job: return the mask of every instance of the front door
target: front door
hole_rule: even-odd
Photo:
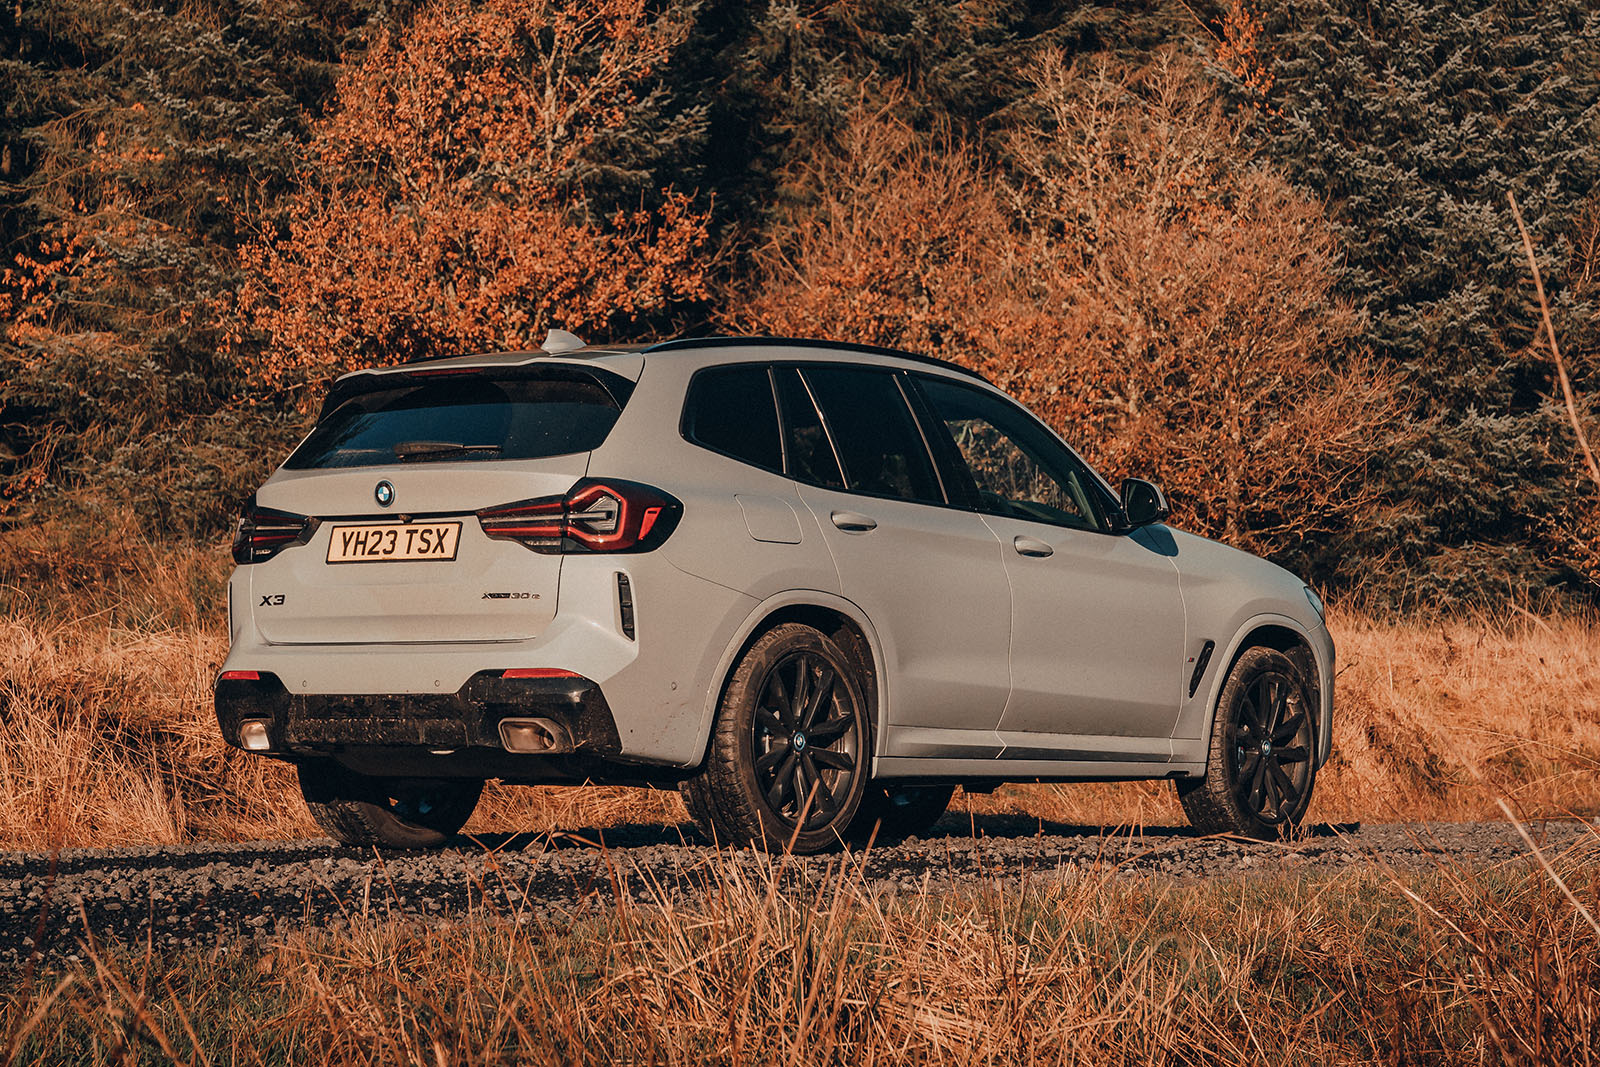
[[[999,395],[940,378],[917,376],[935,427],[942,425],[949,435],[942,455],[956,478],[968,479],[983,518],[999,539],[1011,589],[1011,692],[998,728],[1005,747],[1001,758],[1127,761],[1164,760],[1170,756],[1170,736],[1181,705],[1185,649],[1185,616],[1175,563],[1159,550],[1160,539],[1111,532],[1112,504],[1106,492],[1078,458],[1029,414]]]

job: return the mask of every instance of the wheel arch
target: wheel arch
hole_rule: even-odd
[[[1319,767],[1327,760],[1331,743],[1332,692],[1333,665],[1331,640],[1319,641],[1297,621],[1285,615],[1255,615],[1238,628],[1224,655],[1217,658],[1222,667],[1213,674],[1206,698],[1206,711],[1200,738],[1209,743],[1223,688],[1239,658],[1251,648],[1264,647],[1283,652],[1309,670],[1317,685],[1317,745],[1316,762]]]
[[[702,713],[695,749],[699,754],[696,766],[703,763],[719,707],[734,670],[746,651],[765,633],[783,623],[794,622],[807,625],[829,636],[852,658],[863,673],[863,690],[867,702],[868,726],[871,732],[870,747],[875,763],[881,735],[881,710],[887,706],[887,685],[884,653],[876,630],[858,606],[842,597],[817,590],[792,590],[769,597],[754,608],[737,630],[717,663]]]

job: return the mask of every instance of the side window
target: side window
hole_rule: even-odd
[[[777,472],[782,470],[782,455],[777,414],[767,368],[758,364],[704,370],[696,374],[690,384],[683,414],[682,433],[687,440],[761,468]]]
[[[842,366],[810,365],[801,372],[819,406],[842,465],[846,487],[851,491],[930,503],[945,502],[922,436],[901,392],[894,373]]]
[[[942,379],[918,375],[919,384],[938,422],[943,425],[977,487],[981,512],[1069,527],[1098,530],[1105,528],[1093,484],[1078,462],[1032,418],[1014,405],[991,394]]]
[[[773,370],[783,413],[783,422],[790,476],[800,481],[835,489],[844,489],[844,482],[835,453],[809,392],[795,367],[780,367]]]

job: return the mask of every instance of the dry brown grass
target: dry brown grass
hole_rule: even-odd
[[[89,946],[87,963],[0,988],[0,1062],[434,1063],[505,1062],[861,1063],[1592,1062],[1600,1039],[1600,935],[1578,905],[1600,914],[1600,885],[1592,862],[1467,871],[1444,866],[1423,877],[1386,873],[1379,864],[1339,872],[1182,885],[1083,869],[1032,882],[997,876],[952,891],[869,883],[848,857],[780,886],[781,858],[734,864],[708,860],[686,892],[552,913],[488,908],[441,926],[386,923],[297,934],[160,958],[135,947]],[[23,848],[315,834],[284,768],[222,746],[209,707],[209,681],[224,651],[219,598],[224,556],[76,545],[43,530],[0,544],[0,847]],[[1501,795],[1528,817],[1600,805],[1600,628],[1580,617],[1386,621],[1342,611],[1332,621],[1340,646],[1338,756],[1321,776],[1315,819],[1496,818]],[[497,789],[487,794],[474,828],[574,831],[684,819],[675,796],[614,789]],[[1180,823],[1169,786],[1019,786],[958,801],[958,812],[1016,812],[1043,821],[1096,825]]]
[[[383,922],[222,945],[169,958],[91,944],[84,963],[0,991],[0,1062],[432,1063],[1003,1064],[1426,1063],[1593,1064],[1600,1035],[1600,934],[1576,906],[1600,907],[1596,868],[1568,857],[1547,872],[1530,862],[1470,874],[1443,866],[1427,876],[1392,876],[1375,867],[1329,875],[1228,880],[1181,887],[1089,868],[1027,881],[997,874],[957,889],[902,890],[865,880],[848,856],[799,879],[782,877],[784,860],[705,864],[682,892],[542,914],[533,901],[429,926]]]
[[[243,758],[223,745],[210,712],[210,685],[227,648],[224,622],[215,617],[226,562],[224,553],[167,552],[141,542],[135,529],[119,528],[126,549],[112,535],[95,544],[78,544],[49,526],[8,535],[0,549],[0,814],[5,848],[35,848],[310,834],[315,828],[293,794],[285,795],[283,769]]]
[[[224,552],[123,551],[115,538],[84,546],[47,527],[0,544],[0,847],[33,849],[192,840],[315,836],[287,768],[233,751],[220,741],[210,705],[210,681],[225,652],[220,588],[228,566]],[[1497,798],[1508,797],[1523,817],[1600,811],[1600,628],[1588,618],[1477,617],[1447,621],[1382,621],[1352,612],[1336,612],[1331,623],[1340,648],[1335,758],[1320,775],[1312,817],[1325,822],[1498,818]],[[627,824],[683,823],[686,817],[675,795],[636,789],[491,788],[469,830],[581,831]],[[1183,820],[1168,784],[1007,786],[992,796],[959,797],[953,815],[1011,812],[1053,823],[1181,825]]]
[[[1338,685],[1337,758],[1319,784],[1319,810],[1338,818],[1371,817],[1381,811],[1404,819],[1498,818],[1497,798],[1507,797],[1524,819],[1575,811],[1587,815],[1600,811],[1600,628],[1591,617],[1539,618],[1513,611],[1503,618],[1478,617],[1425,623],[1393,623],[1337,612],[1331,622],[1344,664]]]

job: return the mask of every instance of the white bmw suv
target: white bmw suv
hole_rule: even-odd
[[[941,815],[956,784],[978,791],[1004,781],[1170,778],[1201,831],[1280,836],[1302,820],[1331,740],[1334,651],[1317,595],[1290,573],[1251,555],[1163,526],[1167,503],[1155,485],[1131,478],[1116,492],[1037,418],[973,372],[935,359],[854,344],[767,338],[699,338],[638,347],[591,347],[557,330],[541,351],[468,356],[355,372],[333,384],[314,429],[248,502],[238,523],[228,601],[231,651],[214,687],[217,719],[230,744],[295,763],[310,812],[336,839],[397,848],[439,845],[466,823],[485,781],[677,785],[698,825],[720,842],[799,851],[920,831]]]

